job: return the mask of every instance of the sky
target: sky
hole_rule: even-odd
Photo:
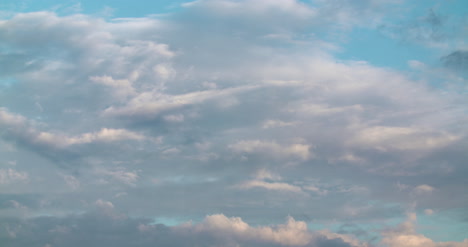
[[[221,246],[410,247],[468,247],[468,0],[400,0],[253,0],[143,1],[139,0],[65,1],[3,0],[0,4],[0,244],[5,247],[152,246]]]

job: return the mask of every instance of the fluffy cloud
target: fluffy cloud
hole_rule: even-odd
[[[152,246],[156,245],[175,246],[258,246],[315,246],[319,247],[326,246],[343,246],[364,247],[368,245],[349,235],[333,233],[326,230],[314,232],[308,229],[305,222],[295,220],[290,216],[286,223],[272,226],[251,226],[238,217],[227,217],[221,214],[208,216],[200,223],[186,223],[171,227],[152,223],[147,219],[133,219],[125,217],[117,217],[113,203],[100,199],[95,203],[99,211],[77,216],[71,216],[63,218],[49,217],[44,217],[29,219],[25,222],[13,221],[2,221],[3,228],[0,236],[1,241],[11,246],[20,246],[29,243],[69,246],[77,246],[83,243],[76,242],[80,237],[88,236],[83,241],[93,245],[103,245],[124,246],[138,243],[139,246]]]
[[[468,246],[468,239],[466,239],[462,242],[437,242],[415,231],[416,216],[414,213],[410,213],[407,220],[395,229],[390,230],[383,232],[383,238],[381,242],[386,246],[393,247],[421,247],[425,246],[432,247],[464,247]]]
[[[362,247],[375,246],[370,243],[364,242],[351,235],[335,233],[328,230],[311,231],[305,222],[288,217],[285,224],[265,226],[251,226],[238,217],[228,217],[222,214],[211,215],[207,216],[199,223],[188,222],[172,226],[151,223],[150,219],[138,218],[133,219],[117,213],[114,206],[111,202],[100,199],[95,202],[97,211],[79,215],[60,218],[54,217],[42,217],[29,219],[24,222],[8,220],[1,223],[3,227],[0,233],[0,239],[9,246],[21,246],[28,243],[33,243],[68,246],[79,246],[76,240],[86,236],[82,241],[95,245],[105,245],[124,246],[138,243],[139,246],[152,246],[156,245],[175,246],[253,246],[313,246],[317,247],[334,246]],[[409,219],[393,229],[386,230],[382,233],[383,239],[377,244],[392,247],[396,246],[413,247],[425,246],[436,247],[458,247],[467,246],[468,242],[436,242],[415,231],[415,214],[410,214]]]

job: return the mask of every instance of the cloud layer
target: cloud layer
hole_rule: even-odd
[[[89,245],[138,246],[160,245],[172,246],[306,246],[466,246],[466,240],[456,232],[467,224],[466,193],[468,130],[465,63],[466,43],[456,35],[434,40],[434,33],[422,40],[404,23],[413,23],[401,16],[405,1],[264,1],[201,0],[181,4],[173,13],[134,18],[113,18],[83,13],[62,15],[52,11],[17,13],[0,20],[0,135],[0,238],[11,246],[28,246],[36,242],[43,246],[75,246],[77,239],[87,239]],[[350,40],[360,40],[355,35],[361,31],[378,33],[388,40],[398,40],[405,36],[410,44],[416,40],[435,53],[434,62],[410,60],[407,70],[379,66],[358,59],[338,59]],[[437,9],[411,26],[422,33],[450,31]],[[415,216],[398,226],[408,212],[421,215],[423,223],[432,220],[441,224],[439,228],[417,232]]]

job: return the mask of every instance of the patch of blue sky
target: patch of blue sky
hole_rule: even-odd
[[[356,28],[349,34],[347,42],[341,42],[342,51],[337,54],[337,58],[349,60],[362,60],[376,66],[389,67],[399,70],[409,70],[408,61],[415,60],[434,66],[440,65],[440,57],[444,55],[448,50],[453,49],[460,31],[458,29],[460,22],[468,17],[468,1],[458,0],[449,0],[447,1],[421,1],[407,2],[401,9],[401,13],[394,16],[391,25],[383,25],[374,29],[364,28]]]
[[[467,17],[468,11],[468,1],[464,0],[448,0],[444,1],[417,1],[421,4],[427,4],[431,2],[435,2],[437,10],[438,10],[444,13],[450,13],[450,15],[463,16]]]
[[[457,241],[461,242],[467,237],[468,227],[468,222],[460,220],[454,221],[454,219],[458,219],[463,214],[463,210],[467,209],[461,209],[459,210],[452,210],[445,212],[436,212],[431,215],[427,215],[422,212],[418,214],[417,225],[417,231],[422,234],[426,236],[430,236],[434,241]]]
[[[420,45],[412,44],[389,38],[382,34],[377,30],[373,30],[361,28],[352,31],[348,42],[341,45],[342,47],[342,51],[336,54],[337,58],[345,60],[350,60],[365,61],[372,65],[396,69],[399,70],[409,70],[408,61],[417,60],[426,63],[433,63],[437,62],[439,57],[429,48]]]
[[[332,223],[318,222],[307,223],[308,229],[315,231],[320,231],[326,229],[333,232],[352,235],[356,237],[362,241],[373,241],[377,242],[381,240],[380,232],[382,229],[382,223],[380,222],[373,223],[365,222],[361,222],[357,223],[353,222],[351,223],[338,222]]]
[[[466,15],[468,10],[468,2],[464,0],[429,0],[425,1],[407,1],[405,4],[404,14],[405,19],[413,19],[421,17],[428,14],[431,10],[437,13],[441,14],[441,16],[453,15],[460,16]]]
[[[191,220],[192,219],[184,219],[169,217],[156,217],[152,223],[153,225],[162,224],[166,225],[167,226],[176,226],[182,224]]]
[[[12,77],[7,77],[5,78],[0,78],[0,89],[2,88],[6,88],[10,87],[14,84],[17,83],[17,79],[16,79]]]
[[[155,14],[160,14],[172,12],[180,9],[182,4],[189,1],[183,0],[162,0],[154,1],[132,0],[111,0],[89,1],[68,1],[46,0],[39,1],[31,0],[16,1],[14,0],[6,0],[0,4],[0,8],[10,11],[17,12],[53,11],[61,15],[67,15],[75,13],[107,15],[116,18],[123,18],[142,17]]]

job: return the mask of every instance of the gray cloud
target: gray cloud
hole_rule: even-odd
[[[400,217],[410,205],[417,204],[416,210],[430,209],[441,214],[459,211],[466,216],[464,189],[467,157],[466,100],[465,95],[417,81],[419,77],[357,61],[339,61],[331,53],[337,46],[322,35],[359,26],[372,27],[371,20],[378,22],[395,1],[318,1],[315,6],[293,1],[199,1],[184,5],[180,12],[165,16],[105,20],[85,15],[58,16],[51,12],[22,13],[0,22],[0,42],[3,48],[0,73],[3,78],[14,78],[0,89],[1,157],[5,157],[0,172],[5,191],[2,215],[31,216],[23,222],[11,218],[3,239],[15,229],[23,229],[24,238],[9,239],[11,246],[34,243],[61,245],[89,235],[90,242],[119,246],[155,244],[181,246],[196,242],[203,246],[227,243],[251,246],[279,246],[288,244],[277,241],[281,222],[289,215],[301,220],[327,222],[331,219],[352,224],[379,222]],[[301,231],[307,237],[302,246],[360,246],[338,234]],[[201,219],[206,215],[218,215],[186,228],[153,225],[148,217]],[[132,216],[120,218],[121,213],[105,217],[88,214],[63,217],[55,216],[87,211],[101,198],[101,207],[121,209]],[[244,222],[223,215],[237,215],[250,223],[251,236],[233,225],[246,226]],[[424,25],[443,25],[435,14],[424,19]],[[228,228],[212,228],[218,219]],[[284,224],[286,231],[303,223]],[[274,227],[253,227],[259,224],[274,224]],[[30,194],[39,195],[41,199],[28,199]],[[449,61],[460,59],[449,56],[443,61]],[[41,214],[53,216],[33,218]]]
[[[289,216],[286,223],[272,226],[251,226],[238,217],[227,217],[221,214],[206,216],[204,220],[198,223],[189,222],[174,226],[153,223],[151,219],[139,218],[130,218],[124,215],[116,214],[114,207],[110,202],[99,200],[96,203],[96,210],[85,214],[62,217],[43,216],[20,221],[15,219],[7,218],[2,219],[0,235],[1,241],[9,246],[24,246],[34,244],[42,246],[81,246],[85,244],[92,246],[110,245],[115,246],[152,246],[156,245],[173,246],[283,246],[313,246],[317,247],[340,246],[350,246],[357,247],[374,246],[373,243],[360,241],[352,235],[334,233],[327,230],[313,231],[309,230],[304,222],[295,220]],[[377,245],[384,244],[390,246],[446,246],[451,247],[466,246],[466,242],[436,242],[415,231],[416,216],[409,213],[409,219],[395,228],[385,230],[382,234],[383,238]]]
[[[286,224],[271,226],[253,227],[235,217],[229,218],[221,214],[208,216],[201,222],[196,224],[186,223],[177,226],[169,227],[162,224],[154,224],[150,219],[138,218],[133,219],[128,217],[115,215],[112,204],[98,199],[96,211],[85,214],[58,218],[44,216],[21,221],[6,218],[2,220],[0,236],[1,241],[9,246],[23,246],[32,244],[56,246],[81,246],[85,244],[92,246],[108,245],[119,246],[152,246],[156,245],[173,246],[212,246],[216,245],[229,246],[344,246],[367,246],[351,236],[333,233],[325,231],[317,232],[308,231],[306,223],[289,218]]]
[[[468,70],[468,51],[461,50],[457,50],[441,58],[441,60],[446,67],[456,70],[456,71],[465,72]]]

